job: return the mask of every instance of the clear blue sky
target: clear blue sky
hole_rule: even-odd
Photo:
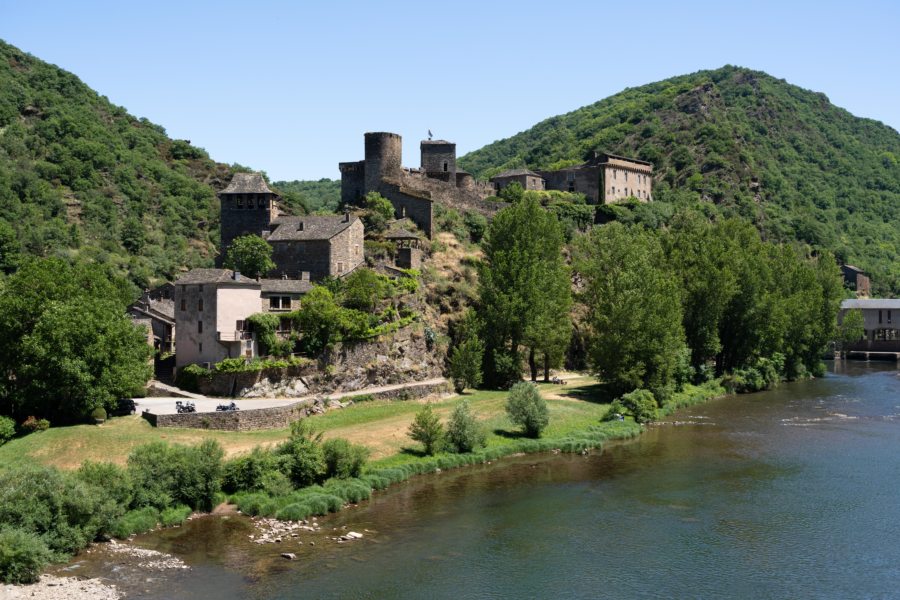
[[[455,141],[460,155],[523,130],[545,118],[595,102],[624,88],[730,63],[762,70],[800,86],[825,93],[835,104],[900,129],[900,1],[798,2],[789,1],[709,2],[530,2],[450,1],[380,2],[172,2],[0,0],[0,37],[34,55],[71,71],[114,103],[165,127],[172,137],[190,139],[217,160],[264,170],[275,180],[338,178],[337,162],[363,158],[363,131],[394,131],[404,136],[404,165],[418,166],[418,143],[430,128],[436,136]]]

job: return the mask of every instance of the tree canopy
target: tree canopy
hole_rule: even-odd
[[[272,259],[273,248],[262,237],[252,234],[247,234],[234,239],[226,251],[226,256],[223,264],[227,268],[235,270],[252,277],[264,276],[275,268],[275,264]]]

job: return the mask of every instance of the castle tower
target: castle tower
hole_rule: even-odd
[[[387,132],[366,132],[365,137],[365,187],[366,191],[379,190],[382,179],[389,179],[398,182],[402,175],[402,140],[400,135]]]
[[[242,235],[251,234],[267,237],[273,220],[279,215],[276,203],[277,195],[270,190],[261,174],[255,173],[236,173],[227,187],[218,194],[221,203],[220,234],[221,239],[219,256],[217,258],[217,264],[221,264],[230,245],[234,239]]]
[[[456,144],[443,140],[423,140],[420,145],[421,153],[421,167],[428,178],[440,179],[456,185]]]

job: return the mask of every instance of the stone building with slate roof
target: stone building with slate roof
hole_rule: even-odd
[[[370,132],[365,134],[365,160],[340,163],[341,179],[341,203],[346,206],[360,205],[367,192],[378,192],[393,204],[396,219],[409,218],[430,238],[433,232],[433,203],[437,202],[453,208],[475,211],[490,217],[507,204],[485,200],[494,194],[493,186],[476,181],[470,174],[456,168],[456,144],[443,140],[424,140],[420,143],[421,167],[417,169],[405,169],[402,165],[402,139],[398,134],[386,132]]]
[[[192,269],[174,282],[174,304],[176,368],[191,364],[213,364],[227,358],[254,358],[258,356],[257,340],[247,321],[251,315],[262,312],[285,313],[299,308],[302,295],[313,287],[309,279],[254,279],[226,269]],[[289,331],[289,324],[285,322],[280,329]]]
[[[489,179],[498,193],[501,190],[512,183],[516,182],[520,184],[524,190],[545,190],[545,180],[541,175],[527,169],[516,169],[505,171]]]
[[[552,171],[539,171],[539,175],[545,180],[546,189],[580,193],[585,195],[589,204],[606,204],[632,197],[642,202],[652,201],[652,188],[653,164],[645,161],[604,153],[595,152],[589,160],[582,164]]]

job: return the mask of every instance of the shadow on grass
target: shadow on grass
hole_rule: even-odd
[[[400,450],[400,454],[419,458],[423,458],[428,455],[422,449],[406,447],[402,447]]]
[[[498,428],[493,430],[493,433],[499,437],[502,437],[508,439],[522,439],[527,437],[524,432],[518,431],[511,431],[503,429]]]
[[[591,384],[562,389],[559,393],[579,400],[599,404],[609,404],[616,398],[605,383],[593,383]]]

